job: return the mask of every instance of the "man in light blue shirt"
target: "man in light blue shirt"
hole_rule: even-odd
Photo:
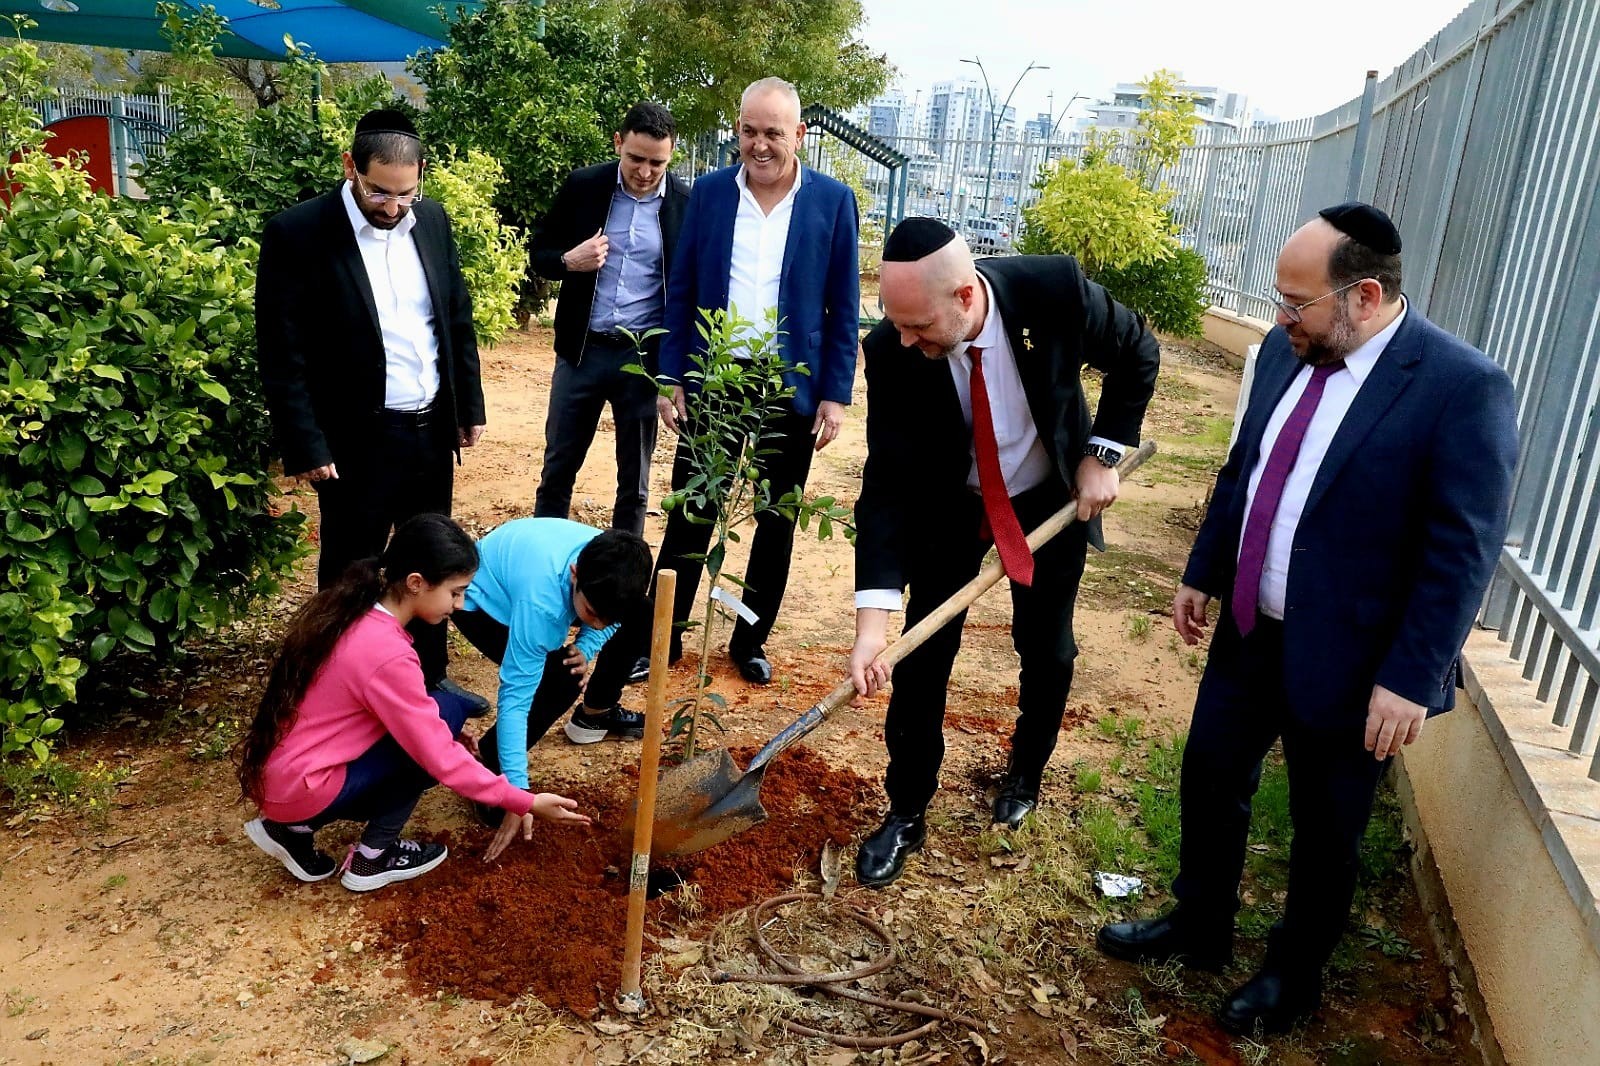
[[[654,376],[659,337],[644,342],[642,353],[633,338],[662,325],[667,274],[689,195],[687,183],[666,172],[674,151],[675,127],[670,113],[661,105],[643,101],[631,108],[613,139],[619,159],[573,171],[535,228],[530,256],[534,271],[562,284],[555,315],[555,361],[546,428],[546,451],[533,514],[540,517],[569,518],[574,482],[608,403],[615,427],[617,490],[611,525],[642,534],[647,506],[649,468],[657,434],[654,380],[626,371],[628,364],[640,363]]]
[[[578,698],[587,668],[622,618],[636,612],[644,602],[651,569],[650,551],[640,536],[623,531],[602,531],[565,519],[524,518],[498,526],[479,542],[480,566],[466,592],[463,607],[451,616],[459,631],[500,668],[496,723],[479,742],[483,761],[519,788],[529,788],[527,751]],[[595,710],[579,705],[566,728],[569,738],[581,744],[602,740],[609,734],[642,736],[642,716],[616,708]],[[493,810],[493,822],[499,822],[501,811]]]

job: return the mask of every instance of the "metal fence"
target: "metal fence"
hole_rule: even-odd
[[[165,87],[160,87],[155,94],[112,93],[93,90],[64,90],[52,97],[29,101],[29,106],[38,114],[45,125],[67,118],[84,116],[105,117],[110,122],[112,171],[119,194],[142,196],[136,177],[139,168],[165,144],[169,132],[178,126],[179,114]]]
[[[1367,93],[1324,115],[1237,134],[1208,130],[1167,175],[1184,238],[1207,259],[1212,293],[1223,306],[1268,318],[1275,253],[1295,226],[1323,206],[1353,197],[1373,202],[1393,215],[1405,241],[1406,294],[1418,311],[1490,354],[1509,372],[1517,388],[1522,455],[1515,483],[1510,533],[1481,618],[1504,639],[1558,725],[1570,729],[1569,749],[1576,755],[1594,750],[1600,731],[1600,359],[1600,4],[1595,0],[1476,0],[1384,81],[1369,80]],[[1600,781],[1600,751],[1588,774]]]

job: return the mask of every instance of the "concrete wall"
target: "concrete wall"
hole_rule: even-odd
[[[1205,313],[1203,320],[1203,335],[1206,340],[1222,348],[1236,359],[1235,366],[1242,366],[1250,346],[1259,344],[1272,327],[1271,322],[1240,315],[1219,307],[1211,307]]]
[[[1435,865],[1491,1023],[1503,1060],[1511,1066],[1566,1066],[1600,1062],[1600,918],[1596,914],[1587,832],[1600,835],[1592,810],[1570,803],[1571,789],[1582,782],[1597,792],[1578,794],[1592,803],[1600,787],[1581,778],[1588,759],[1565,752],[1566,731],[1549,724],[1548,715],[1492,633],[1475,633],[1468,645],[1467,693],[1454,712],[1428,722],[1422,737],[1402,755],[1400,791],[1414,829],[1420,828],[1419,852]]]

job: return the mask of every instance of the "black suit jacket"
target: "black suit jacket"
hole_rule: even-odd
[[[256,337],[264,390],[287,473],[301,473],[373,447],[385,395],[386,361],[374,298],[342,196],[343,182],[335,189],[273,216],[264,229],[256,287]],[[486,423],[471,305],[447,215],[436,201],[424,199],[412,206],[418,221],[412,231],[432,299],[440,381],[434,409],[453,412],[453,425],[465,428]]]
[[[982,260],[976,267],[990,285],[1013,349],[1032,416],[1062,483],[1071,488],[1088,437],[1098,436],[1130,446],[1138,444],[1144,411],[1151,397],[1159,365],[1159,347],[1139,316],[1112,300],[1103,288],[1086,278],[1071,256],[1019,256]],[[868,455],[856,511],[856,589],[905,588],[907,560],[919,529],[938,520],[939,502],[964,492],[971,463],[971,431],[965,424],[948,363],[901,345],[895,327],[885,319],[864,340]],[[1081,388],[1080,373],[1086,364],[1104,372],[1101,400],[1092,420]],[[1091,542],[1103,548],[1097,521],[1091,528]]]
[[[562,254],[593,236],[605,226],[618,180],[620,162],[615,160],[572,171],[548,212],[536,225],[530,255],[533,269],[543,277],[562,282],[554,321],[556,354],[561,358],[576,365],[584,350],[599,271],[568,271],[561,263]],[[659,216],[663,251],[662,275],[664,304],[667,278],[690,194],[688,182],[668,172]],[[653,362],[654,344],[646,357]],[[647,367],[653,375],[658,369],[652,365]]]

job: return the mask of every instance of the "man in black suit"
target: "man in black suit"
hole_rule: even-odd
[[[650,464],[657,433],[655,374],[659,335],[647,341],[642,362],[653,377],[647,379],[622,369],[641,358],[625,331],[637,335],[662,326],[668,269],[689,198],[689,184],[666,171],[674,150],[675,126],[670,112],[659,104],[641,101],[629,110],[613,143],[620,159],[572,171],[534,233],[531,261],[539,275],[562,282],[555,317],[555,362],[547,418],[544,464],[534,508],[535,517],[568,518],[574,481],[592,443],[603,408],[609,403],[615,424],[617,481],[612,527],[643,535]]]
[[[318,585],[335,583],[352,561],[381,553],[393,527],[419,512],[449,513],[458,451],[478,444],[484,429],[485,411],[471,308],[448,218],[440,205],[422,197],[423,145],[411,121],[398,110],[376,110],[362,117],[344,159],[345,180],[336,188],[274,216],[263,231],[256,289],[257,347],[265,395],[288,474],[309,480],[317,490],[321,517]],[[429,686],[445,680],[446,632],[443,624],[413,629]]]
[[[1174,625],[1186,644],[1200,641],[1210,600],[1222,601],[1184,752],[1180,795],[1182,831],[1176,907],[1164,916],[1109,924],[1098,933],[1099,948],[1113,957],[1220,969],[1230,960],[1251,809],[1264,757],[1279,737],[1288,774],[1293,835],[1283,919],[1272,928],[1262,969],[1224,1001],[1218,1018],[1230,1032],[1283,1031],[1318,1008],[1324,967],[1342,935],[1356,889],[1361,843],[1377,786],[1395,753],[1419,737],[1426,719],[1453,707],[1458,657],[1502,549],[1517,451],[1514,392],[1509,376],[1486,355],[1428,321],[1401,293],[1400,234],[1386,214],[1368,204],[1348,203],[1325,209],[1293,234],[1276,260],[1277,321],[1260,348],[1247,408],[1211,498],[1174,602]]]
[[[880,289],[886,319],[865,339],[868,453],[856,513],[857,636],[849,668],[859,694],[871,695],[889,683],[889,670],[877,658],[886,646],[888,618],[909,583],[906,628],[917,623],[974,576],[993,541],[1011,581],[1013,641],[1021,660],[1018,710],[1010,757],[993,809],[994,820],[1014,829],[1037,804],[1043,770],[1055,746],[1073,674],[1072,612],[1089,542],[1103,548],[1097,515],[1118,496],[1116,465],[1124,449],[1136,445],[1159,366],[1159,347],[1140,319],[1087,279],[1069,256],[1023,256],[973,261],[964,242],[936,219],[912,218],[901,223],[886,242]],[[857,853],[856,878],[870,887],[891,883],[925,839],[924,811],[937,788],[947,685],[960,640],[963,613],[895,667],[886,721],[888,816]],[[1031,555],[1024,534],[1076,497],[1080,520]],[[1105,373],[1097,414],[1092,420],[1079,382],[1085,363]]]

